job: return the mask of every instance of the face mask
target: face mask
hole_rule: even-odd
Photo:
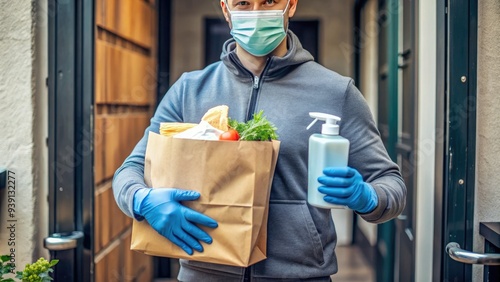
[[[279,10],[257,11],[232,11],[228,10],[231,16],[232,27],[231,34],[238,44],[249,53],[255,56],[266,56],[278,47],[285,37],[286,33],[284,26],[284,13],[288,10],[289,0],[284,11]]]

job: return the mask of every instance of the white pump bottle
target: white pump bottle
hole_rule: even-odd
[[[339,125],[337,124],[341,119],[336,116],[323,113],[314,112],[310,112],[310,117],[315,119],[307,128],[308,131],[318,120],[326,121],[322,126],[321,134],[316,133],[311,135],[309,139],[308,174],[308,203],[313,206],[326,209],[339,208],[346,208],[343,206],[336,205],[326,202],[324,199],[325,194],[319,192],[318,187],[322,186],[317,179],[323,175],[323,169],[327,167],[347,167],[348,163],[349,146],[350,144],[347,139],[339,135]]]

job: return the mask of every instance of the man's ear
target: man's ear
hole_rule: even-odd
[[[296,11],[297,6],[298,4],[298,0],[290,0],[289,6],[290,6],[289,8],[288,17],[291,18],[293,17]]]
[[[228,10],[227,7],[226,2],[224,0],[220,0],[220,4],[223,14],[225,18],[226,22],[230,23]]]

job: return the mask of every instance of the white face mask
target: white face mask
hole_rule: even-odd
[[[238,44],[249,53],[255,56],[265,56],[267,55],[276,49],[286,36],[286,31],[284,25],[284,15],[287,10],[290,2],[288,0],[285,10],[241,11],[232,11],[228,9],[231,16],[231,21],[232,25],[231,34]],[[227,0],[226,1],[226,5],[228,8]]]

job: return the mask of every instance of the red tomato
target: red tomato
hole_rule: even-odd
[[[223,133],[219,136],[219,140],[234,141],[238,141],[239,139],[239,135],[237,131],[233,129],[229,129],[229,130]]]

